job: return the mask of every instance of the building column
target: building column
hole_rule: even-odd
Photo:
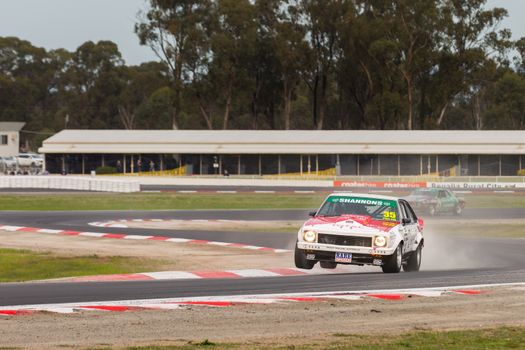
[[[357,155],[357,176],[360,176],[360,155]]]
[[[262,176],[262,158],[260,153],[258,156],[258,164],[259,176]]]
[[[131,155],[131,167],[130,165],[131,170],[131,174],[134,174],[134,155]]]
[[[377,175],[380,176],[381,174],[381,155],[378,155],[377,166],[378,167],[377,171]]]
[[[82,174],[85,175],[85,156],[86,155],[82,154]]]
[[[316,174],[318,177],[319,173],[319,155],[314,156],[316,157]]]
[[[401,170],[400,160],[400,156],[398,153],[397,157],[397,161],[398,167],[397,166],[398,170],[398,176],[400,176]]]
[[[503,156],[499,155],[499,176],[502,176],[502,157]]]
[[[423,155],[420,155],[420,176],[424,175],[423,174]]]
[[[300,174],[302,177],[303,173],[303,156],[301,153],[300,158]]]
[[[200,175],[203,175],[203,167],[202,154],[200,154],[199,157],[199,166],[200,172],[199,170]]]
[[[278,175],[282,174],[281,173],[281,156],[279,153],[278,158]]]
[[[481,176],[481,172],[480,168],[481,170],[480,161],[480,155],[478,155],[478,176]]]
[[[522,155],[519,155],[519,170],[522,170]]]
[[[238,168],[237,175],[241,175],[241,163],[240,158],[241,160],[241,155],[238,155],[237,166]]]

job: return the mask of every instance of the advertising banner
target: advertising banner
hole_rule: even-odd
[[[422,188],[427,187],[427,182],[388,182],[366,181],[334,181],[334,187],[362,188],[370,188],[393,189],[403,189]]]

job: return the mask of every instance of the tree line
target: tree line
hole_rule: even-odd
[[[16,37],[0,37],[0,120],[27,121],[27,130],[45,133],[27,139],[37,144],[47,134],[66,128],[95,129],[480,129],[523,129],[525,125],[525,78],[524,71],[525,39],[513,41],[509,30],[500,26],[508,11],[502,8],[487,8],[485,0],[148,0],[148,9],[140,13],[134,29],[141,43],[152,48],[159,60],[135,66],[126,65],[116,44],[110,41],[86,42],[73,52],[61,49],[47,51]]]

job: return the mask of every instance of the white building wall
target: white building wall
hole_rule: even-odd
[[[19,148],[20,142],[19,133],[17,132],[0,131],[0,156],[17,156],[19,153]],[[7,144],[4,144],[5,137],[7,135]]]

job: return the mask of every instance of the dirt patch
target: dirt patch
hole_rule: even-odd
[[[293,230],[298,231],[304,221],[255,221],[233,220],[177,220],[155,221],[131,221],[115,221],[114,223],[118,225],[121,224],[131,228],[157,229],[176,230],[201,230],[224,231],[235,231],[250,232],[250,230],[274,232],[279,231],[289,232]]]
[[[253,268],[267,268],[292,267],[293,262],[292,253],[276,253],[243,249],[232,247],[224,247],[201,244],[173,243],[142,240],[138,241],[119,239],[106,239],[72,236],[0,231],[0,248],[28,249],[35,251],[50,252],[58,255],[67,256],[97,255],[102,256],[122,256],[127,257],[150,258],[166,261],[164,270],[183,271],[218,270]]]
[[[265,305],[239,305],[228,308],[215,308],[195,307],[170,311],[151,311],[116,313],[87,312],[69,315],[44,314],[0,319],[0,328],[3,334],[2,345],[6,347],[18,347],[39,349],[65,347],[83,348],[97,346],[113,346],[117,347],[158,344],[179,344],[207,339],[218,342],[228,342],[264,345],[298,345],[333,340],[334,334],[376,334],[383,336],[417,330],[440,330],[467,329],[505,325],[525,325],[525,295],[523,291],[508,289],[498,289],[481,295],[469,296],[448,294],[439,298],[414,297],[400,301],[387,301],[372,299],[357,301],[344,301],[334,300],[311,303],[288,303]]]

